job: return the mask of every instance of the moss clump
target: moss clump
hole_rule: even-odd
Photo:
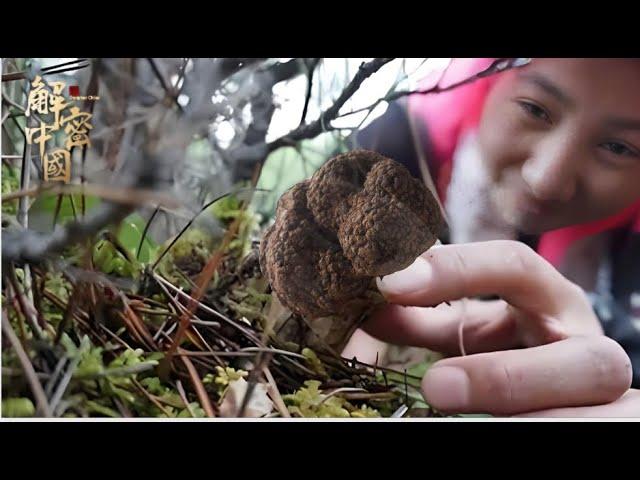
[[[316,418],[369,418],[381,416],[378,411],[364,404],[359,407],[356,407],[346,400],[336,395],[331,396],[324,394],[320,388],[321,382],[314,380],[309,380],[304,382],[305,386],[301,388],[293,394],[284,395],[283,399],[288,408],[289,412],[295,417]]]

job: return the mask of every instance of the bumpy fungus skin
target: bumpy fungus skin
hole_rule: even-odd
[[[307,318],[313,318],[344,313],[359,302],[371,284],[373,277],[387,275],[407,267],[422,253],[434,244],[441,229],[442,218],[438,203],[429,190],[400,164],[377,153],[363,150],[357,150],[332,158],[308,180],[298,183],[283,195],[277,205],[275,223],[266,232],[260,245],[260,259],[261,267],[281,303],[292,311]]]

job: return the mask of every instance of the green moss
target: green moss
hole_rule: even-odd
[[[301,388],[293,394],[284,395],[283,398],[291,415],[298,417],[312,418],[353,418],[380,417],[379,412],[373,408],[363,405],[358,408],[343,398],[337,395],[329,396],[323,393],[320,389],[321,382],[314,380],[309,380],[304,383],[305,386]]]
[[[3,163],[1,173],[2,178],[1,185],[2,196],[12,192],[18,191],[20,187],[19,173],[18,169],[8,166]],[[2,202],[2,214],[15,215],[17,214],[18,204],[19,202],[17,198],[16,200]]]
[[[222,398],[228,387],[231,382],[248,376],[248,372],[244,370],[227,367],[216,366],[216,375],[211,374],[207,374],[203,380],[203,384],[214,384],[219,397]]]
[[[27,398],[7,398],[2,401],[2,416],[7,417],[33,417],[35,414],[35,408],[31,400]]]

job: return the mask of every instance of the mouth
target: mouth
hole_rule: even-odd
[[[531,197],[530,195],[522,193],[523,194],[514,194],[514,205],[517,210],[521,212],[526,214],[538,216],[550,213],[551,211],[551,204],[541,202]]]
[[[540,201],[522,189],[510,189],[497,189],[494,199],[500,211],[502,212],[503,218],[507,223],[518,228],[523,228],[535,230],[548,223],[550,219],[558,213],[558,205],[554,205],[549,202]]]

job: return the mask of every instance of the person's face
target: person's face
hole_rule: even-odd
[[[497,81],[487,99],[480,124],[479,135],[480,148],[493,180],[492,199],[507,223],[527,233],[537,233],[607,217],[630,205],[640,197],[640,59],[535,59],[526,67],[506,72]]]

